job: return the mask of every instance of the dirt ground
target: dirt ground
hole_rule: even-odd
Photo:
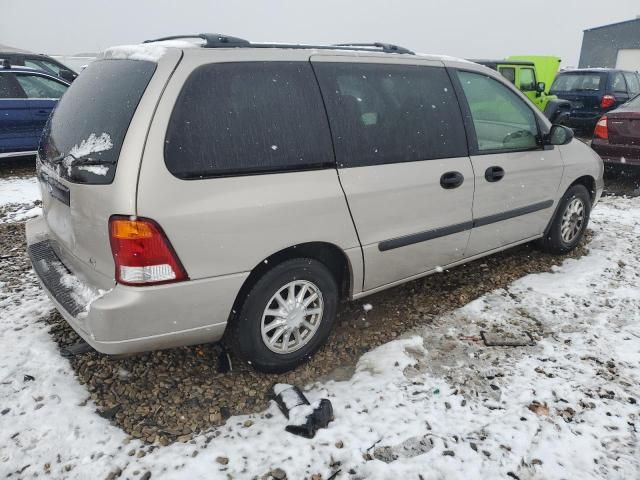
[[[309,362],[292,372],[281,375],[260,374],[232,359],[232,370],[224,373],[226,362],[220,360],[224,349],[218,345],[206,345],[155,352],[123,358],[111,357],[94,352],[78,355],[69,359],[80,381],[87,389],[87,398],[96,404],[99,412],[134,437],[162,444],[191,439],[193,434],[211,430],[232,415],[262,411],[268,403],[268,390],[273,383],[282,382],[303,386],[329,378],[341,379],[349,376],[357,360],[363,353],[391,340],[408,330],[431,322],[434,317],[459,307],[492,290],[504,287],[516,279],[530,273],[546,271],[566,258],[543,254],[530,245],[524,245],[421,280],[415,281],[366,298],[362,301],[342,304],[335,327],[328,343]],[[18,280],[31,268],[26,257],[24,241],[24,223],[0,224],[0,280],[12,288],[20,288]],[[617,170],[607,172],[606,193],[612,195],[640,195],[640,171],[631,173]],[[51,327],[50,333],[61,348],[72,345],[81,340],[57,312],[53,311],[47,320]],[[6,163],[0,169],[0,176],[33,176],[32,161]],[[570,256],[580,256],[588,246],[588,239]],[[364,311],[363,304],[372,304],[371,311]]]

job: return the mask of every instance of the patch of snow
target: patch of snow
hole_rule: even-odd
[[[364,311],[367,312],[371,311],[373,308],[373,306],[371,304],[367,303],[368,304],[364,304],[363,307]]]
[[[83,140],[78,144],[74,145],[69,152],[69,157],[65,158],[65,166],[71,161],[73,161],[72,157],[79,158],[87,156],[93,153],[97,153],[109,150],[113,148],[113,144],[110,135],[104,132],[98,136],[94,133],[90,133],[89,137]]]
[[[203,41],[195,38],[194,41],[180,40],[170,40],[157,42],[116,46],[108,48],[102,53],[102,57],[106,59],[124,59],[145,61],[158,62],[161,58],[166,53],[169,48],[177,48],[182,49],[200,47]]]
[[[106,176],[109,171],[109,166],[105,165],[89,165],[87,166],[81,166],[77,167],[79,171],[80,170],[86,171],[95,175],[102,176]]]
[[[60,276],[60,283],[65,287],[70,289],[70,294],[74,301],[79,305],[84,306],[84,315],[88,312],[93,302],[105,295],[108,291],[100,289],[96,289],[89,286],[83,282],[76,276],[72,274],[59,262],[54,262],[51,266],[57,271]]]
[[[22,222],[30,218],[40,215],[42,211],[40,206],[35,205],[41,198],[41,194],[37,179],[32,177],[28,178],[9,177],[0,179],[0,224],[5,223],[9,223]]]
[[[41,195],[37,179],[33,177],[29,178],[8,177],[10,178],[0,178],[0,206],[3,206],[7,204],[24,204],[31,203],[41,199]]]

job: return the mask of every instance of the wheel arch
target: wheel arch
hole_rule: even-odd
[[[574,186],[581,185],[585,187],[589,193],[591,198],[592,202],[595,201],[596,195],[596,180],[590,175],[585,175],[576,179],[570,184],[567,187],[562,193],[563,194],[559,197],[555,207],[554,212],[547,225],[544,231],[543,237],[547,236],[560,207],[561,200],[567,191]]]
[[[595,178],[590,175],[586,175],[581,177],[580,177],[573,181],[567,188],[567,190],[572,187],[576,185],[582,185],[586,187],[591,197],[592,203],[596,200],[596,182]]]
[[[328,242],[308,242],[291,246],[274,253],[264,259],[253,268],[237,294],[230,314],[229,321],[233,319],[235,312],[239,311],[242,302],[253,286],[263,275],[277,265],[285,261],[296,258],[310,258],[321,262],[330,270],[338,285],[340,298],[350,298],[353,287],[353,269],[348,257],[344,251],[336,245]]]

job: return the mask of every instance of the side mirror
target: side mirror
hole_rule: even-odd
[[[557,146],[565,145],[571,142],[574,137],[574,131],[566,126],[556,124],[552,126],[550,132],[546,135],[545,140],[545,145],[559,145]]]
[[[538,82],[536,87],[536,91],[539,93],[544,93],[546,89],[546,85],[545,82]]]
[[[71,70],[65,69],[61,69],[59,72],[59,76],[65,80],[70,81],[68,82],[73,82],[76,76]]]

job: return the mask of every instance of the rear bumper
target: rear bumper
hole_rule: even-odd
[[[563,118],[563,124],[571,128],[579,130],[590,131],[592,134],[596,125],[602,114],[598,113],[598,114],[586,116],[582,115],[577,115],[572,113],[567,116]]]
[[[640,166],[640,146],[628,145],[617,145],[611,144],[606,140],[598,139],[594,139],[591,144],[591,146],[596,153],[598,153],[603,160],[605,164],[615,164],[636,166]]]
[[[73,329],[97,351],[108,354],[124,354],[218,341],[223,335],[235,298],[248,274],[244,273],[178,283],[144,287],[129,287],[115,284],[110,290],[100,290],[84,283],[63,264],[48,244],[49,240],[42,232],[42,217],[27,222],[27,241],[29,254],[35,271],[44,289],[57,309]]]

